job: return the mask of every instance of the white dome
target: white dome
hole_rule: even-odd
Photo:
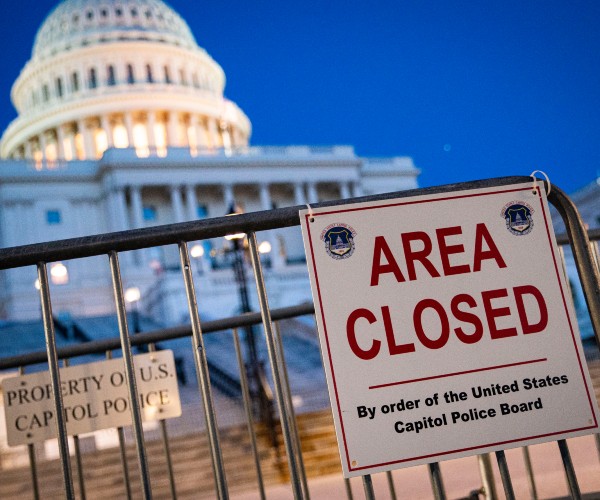
[[[189,147],[191,152],[247,146],[251,130],[251,123],[242,110],[224,97],[225,76],[223,70],[196,42],[186,22],[161,0],[63,0],[48,16],[37,33],[32,56],[13,85],[11,96],[19,115],[4,132],[0,141],[0,157],[55,160],[90,159],[98,158],[109,148],[135,148],[141,155],[164,154],[167,147]]]
[[[38,31],[33,48],[33,58],[43,57],[85,46],[117,41],[147,41],[160,42],[186,48],[196,48],[197,44],[187,24],[175,11],[160,0],[63,0],[48,16]]]

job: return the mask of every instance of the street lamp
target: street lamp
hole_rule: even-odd
[[[262,415],[270,422],[272,418],[270,406],[271,405],[262,382],[266,380],[263,374],[263,365],[258,355],[254,325],[250,325],[244,328],[246,348],[248,358],[246,369],[251,386],[258,397],[258,401],[260,406]],[[233,259],[232,265],[239,296],[240,308],[243,314],[251,312],[246,273],[244,262],[244,254],[246,233],[236,233],[223,236],[232,246],[225,252],[231,252]],[[243,213],[233,202],[227,215],[235,215]],[[267,242],[263,242],[262,247],[262,253],[268,253],[271,245]]]

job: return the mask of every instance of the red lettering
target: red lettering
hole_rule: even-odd
[[[450,254],[464,253],[464,247],[462,244],[448,245],[446,241],[446,237],[456,235],[461,235],[462,231],[460,226],[453,226],[455,227],[441,228],[436,230],[436,232],[443,270],[445,276],[458,274],[469,273],[471,268],[466,264],[451,266],[449,258]]]
[[[474,326],[474,332],[470,334],[465,333],[462,327],[455,328],[454,331],[460,341],[466,344],[472,344],[477,342],[482,338],[484,331],[482,323],[478,316],[470,312],[462,310],[458,307],[462,304],[467,304],[471,309],[477,306],[475,299],[471,296],[467,294],[459,294],[454,297],[451,302],[451,310],[453,315],[456,319],[465,323],[468,323]]]
[[[508,293],[506,289],[499,289],[495,290],[485,291],[482,294],[483,303],[490,332],[491,339],[496,339],[516,336],[517,332],[516,328],[512,328],[498,329],[495,320],[500,317],[508,316],[510,315],[510,311],[509,307],[503,307],[493,308],[491,302],[494,299],[507,297]]]
[[[537,333],[543,331],[546,327],[548,323],[548,310],[544,299],[540,291],[535,287],[531,285],[524,285],[526,286],[515,287],[514,292],[518,314],[523,332],[525,334]],[[537,303],[540,314],[540,320],[534,324],[530,324],[528,321],[527,313],[522,296],[529,295],[533,296]]]
[[[381,308],[387,341],[389,353],[392,355],[408,353],[415,351],[415,347],[413,343],[401,344],[396,344],[391,318],[388,305]]]
[[[427,233],[420,231],[405,233],[401,234],[403,247],[409,279],[413,281],[417,279],[414,264],[416,260],[422,264],[432,277],[437,277],[441,276],[427,257],[428,257],[432,250],[432,243]],[[414,241],[421,241],[424,247],[420,250],[413,250],[411,243]]]
[[[375,323],[377,320],[374,314],[367,309],[360,308],[353,311],[348,318],[346,328],[348,341],[351,349],[356,356],[364,360],[369,360],[375,358],[379,352],[381,342],[378,340],[373,340],[371,346],[368,350],[364,350],[359,346],[356,338],[355,323],[360,318],[364,318],[371,324]]]
[[[481,264],[483,260],[494,259],[499,268],[507,268],[506,264],[503,259],[485,224],[479,223],[476,227],[474,255],[473,268],[473,272],[477,272],[481,270]],[[484,241],[487,246],[487,250],[482,249]]]
[[[450,331],[449,321],[443,306],[438,302],[432,299],[422,299],[416,306],[413,315],[413,321],[416,334],[420,342],[426,347],[430,349],[440,349],[448,342]],[[441,327],[440,335],[438,339],[433,340],[428,337],[423,328],[422,319],[423,312],[428,308],[434,309],[440,319]]]
[[[374,244],[374,248],[372,269],[370,286],[377,286],[379,283],[379,277],[381,274],[392,273],[398,282],[404,282],[405,279],[385,239],[383,236],[376,236]],[[385,258],[387,264],[381,264],[382,253]]]

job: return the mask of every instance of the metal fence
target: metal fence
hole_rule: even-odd
[[[313,313],[313,305],[306,305],[276,310],[270,310],[257,244],[256,232],[299,225],[298,210],[305,207],[291,207],[280,209],[198,221],[11,248],[0,250],[0,270],[31,265],[37,266],[42,319],[46,338],[47,351],[0,359],[0,369],[19,368],[42,362],[48,362],[53,395],[65,498],[76,498],[61,388],[59,361],[93,353],[109,353],[121,349],[130,401],[139,401],[134,371],[132,346],[149,345],[151,349],[158,342],[190,335],[206,425],[216,496],[221,499],[229,497],[203,334],[233,329],[247,426],[252,448],[260,498],[266,498],[255,434],[251,401],[237,329],[262,322],[276,406],[289,468],[290,486],[295,499],[310,499],[309,483],[306,476],[280,333],[277,320]],[[51,296],[47,270],[48,263],[105,254],[107,270],[111,276],[120,337],[61,348],[57,348]],[[183,284],[185,288],[190,321],[190,326],[130,335],[119,261],[122,252],[170,244],[177,245]],[[246,232],[260,312],[217,321],[201,322],[198,311],[195,282],[188,250],[188,242]],[[548,200],[558,209],[565,223],[567,238],[559,239],[561,244],[570,244],[584,291],[596,339],[600,331],[600,293],[597,248],[600,231],[591,232],[592,244],[571,200],[554,186]],[[528,181],[529,177],[502,178],[344,200],[343,204],[506,185]],[[132,430],[143,498],[152,498],[148,453],[139,405],[131,404]],[[472,493],[472,498],[496,498],[489,455],[479,459],[483,487]],[[566,441],[560,439],[558,443],[572,499],[581,497]],[[515,498],[504,450],[498,451],[496,456],[506,498]],[[440,467],[435,463],[428,466],[435,499],[446,499]],[[177,486],[173,473],[166,428],[162,420],[161,428],[172,498],[176,498]],[[34,446],[28,445],[34,498],[43,498],[43,485],[37,484]],[[79,496],[85,498],[84,474],[78,440],[74,439]],[[123,430],[119,430],[126,496],[131,497]],[[375,498],[372,478],[363,475],[365,497]],[[387,472],[390,496],[396,497],[392,474]],[[334,206],[342,201],[319,203],[315,207]],[[353,498],[350,483],[345,481],[347,496]],[[535,498],[535,483],[530,472],[530,481]],[[526,464],[530,460],[525,449]]]

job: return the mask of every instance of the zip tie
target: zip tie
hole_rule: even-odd
[[[309,222],[314,222],[314,216],[311,205],[307,203],[306,204],[307,208],[308,206],[309,214]]]
[[[546,195],[548,197],[551,191],[551,184],[548,175],[544,172],[540,170],[535,170],[530,174],[530,178],[531,176],[533,180],[533,187],[532,185],[533,194],[537,194],[537,179],[535,176],[536,173],[540,173],[544,176],[547,183],[548,189]]]

